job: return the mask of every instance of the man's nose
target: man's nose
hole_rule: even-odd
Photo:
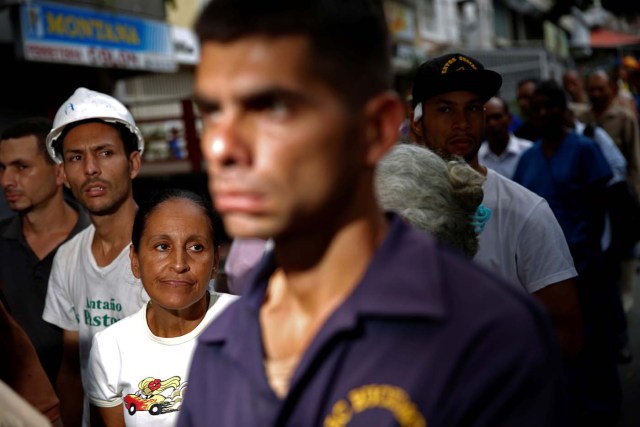
[[[240,117],[230,114],[222,119],[208,129],[205,136],[202,140],[202,150],[208,162],[212,162],[218,166],[248,165],[250,161],[250,157],[249,142],[246,137],[247,132],[243,131]]]
[[[7,168],[3,170],[0,170],[0,187],[5,188],[16,184],[15,175],[10,169],[11,168]]]
[[[84,165],[85,175],[89,176],[93,176],[101,174],[100,173],[100,169],[97,158],[92,155],[88,155],[84,157]]]

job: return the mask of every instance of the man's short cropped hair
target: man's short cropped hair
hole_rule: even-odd
[[[32,135],[36,137],[39,149],[48,164],[56,164],[48,154],[46,144],[46,138],[52,127],[52,120],[44,117],[31,117],[18,120],[4,129],[0,135],[0,140],[20,138]]]
[[[519,88],[525,85],[525,84],[532,83],[534,86],[540,83],[540,79],[539,79],[535,77],[527,77],[518,81],[516,85],[516,88]]]
[[[374,95],[392,88],[392,71],[390,57],[390,40],[382,4],[380,0],[223,0],[211,0],[200,14],[195,24],[195,30],[202,44],[208,41],[227,43],[251,36],[277,37],[299,35],[307,37],[310,43],[312,59],[309,65],[315,73],[323,79],[352,107],[359,107]]]

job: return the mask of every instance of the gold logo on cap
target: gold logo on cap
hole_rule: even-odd
[[[441,74],[445,74],[448,72],[448,68],[457,61],[457,58],[453,57],[454,58],[449,59],[443,66],[441,70]]]
[[[465,63],[474,70],[478,69],[477,68],[476,64],[468,58],[462,55],[449,59],[443,66],[441,70],[441,74],[446,74],[451,66],[459,60]],[[466,70],[465,64],[462,64],[458,67],[453,71],[462,71]]]
[[[461,56],[457,57],[462,61],[463,61],[469,65],[472,69],[476,70],[477,68],[476,64],[472,62],[469,58],[466,57],[461,55]]]

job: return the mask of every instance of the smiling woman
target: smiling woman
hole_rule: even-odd
[[[205,199],[190,191],[169,189],[153,193],[147,203],[142,204],[135,217],[130,252],[132,272],[142,283],[150,298],[150,302],[137,313],[117,323],[95,337],[90,357],[87,392],[92,406],[92,425],[122,426],[149,423],[160,426],[175,425],[187,384],[188,369],[197,338],[204,329],[235,297],[209,291],[209,283],[217,272],[218,255],[214,232],[213,214]]]

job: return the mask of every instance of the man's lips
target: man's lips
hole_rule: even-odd
[[[22,194],[18,192],[4,192],[4,195],[7,202],[11,203],[16,201],[21,198]]]
[[[263,198],[260,194],[252,192],[230,191],[214,191],[214,198],[216,209],[221,212],[242,212],[246,213],[255,212],[260,209],[263,204]]]
[[[85,194],[86,194],[91,197],[95,197],[103,195],[106,191],[106,185],[98,183],[93,183],[85,186],[84,189]]]
[[[449,140],[448,142],[449,146],[453,148],[454,150],[458,150],[465,151],[472,147],[474,143],[473,139],[466,137],[460,137],[458,138],[454,138]]]

